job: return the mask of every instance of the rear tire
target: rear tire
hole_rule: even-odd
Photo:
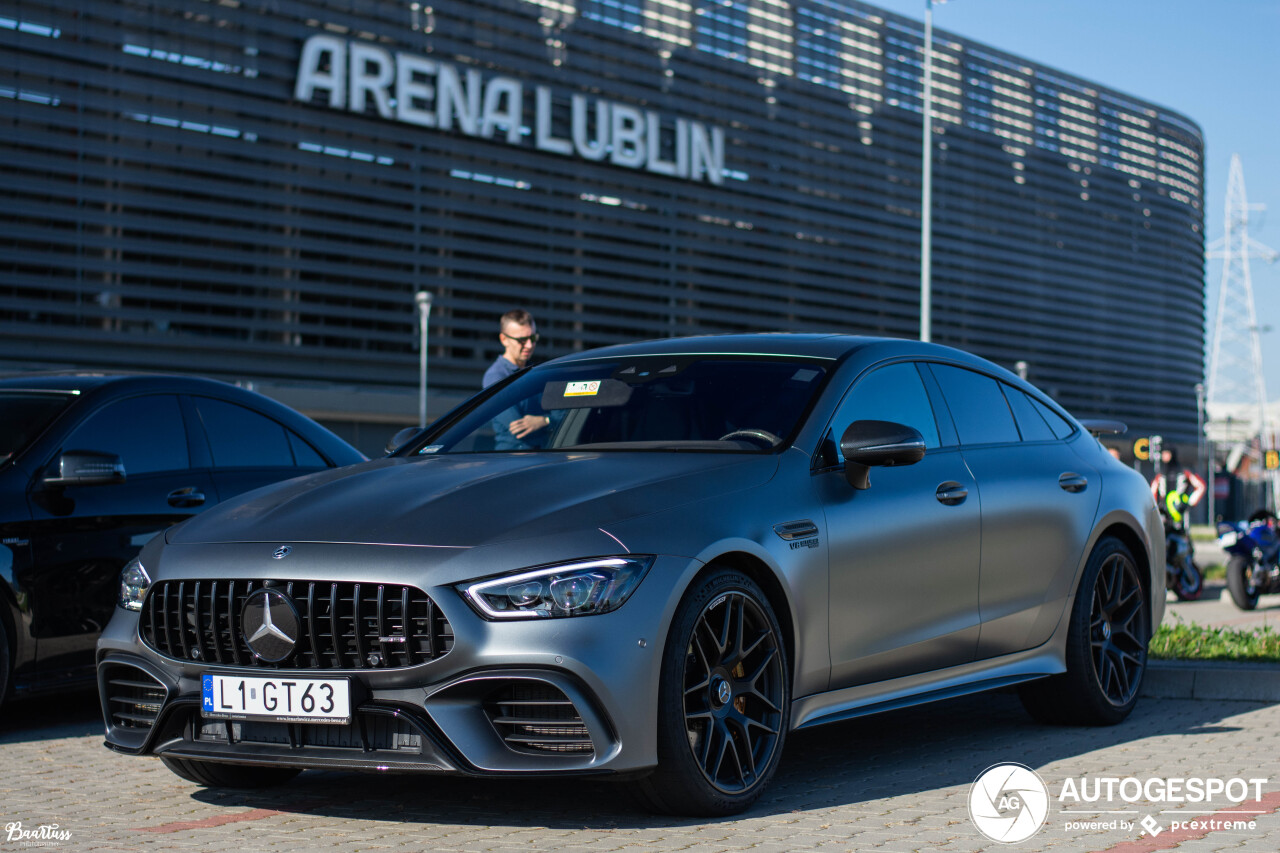
[[[1250,593],[1249,576],[1249,571],[1253,566],[1252,560],[1236,553],[1229,559],[1226,573],[1229,592],[1237,607],[1246,611],[1254,610],[1257,605],[1260,593],[1255,583]]]
[[[247,789],[271,787],[288,782],[301,771],[297,768],[266,766],[235,765],[161,756],[161,760],[168,769],[179,777],[202,786],[209,787],[243,788]]]
[[[634,790],[646,806],[661,813],[700,816],[726,816],[744,811],[758,799],[777,768],[789,725],[790,709],[790,676],[787,652],[779,625],[765,595],[753,581],[738,571],[721,568],[695,582],[678,606],[664,648],[657,706],[658,766],[651,775],[635,783]]]
[[[1147,647],[1150,637],[1148,596],[1130,551],[1120,540],[1108,536],[1099,542],[1088,560],[1070,617],[1065,658],[1067,672],[1023,685],[1019,692],[1024,706],[1035,719],[1045,723],[1075,725],[1113,725],[1125,719],[1136,704],[1147,658]]]

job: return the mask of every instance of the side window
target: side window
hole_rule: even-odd
[[[1021,439],[1011,411],[997,380],[970,370],[934,363],[931,368],[943,392],[962,444],[978,444],[1016,442]]]
[[[1072,434],[1075,428],[1059,414],[1035,398],[1030,398],[1037,411],[1041,414],[1057,438],[1064,438]]]
[[[1002,384],[1002,388],[1015,416],[1023,441],[1039,441],[1052,440],[1057,437],[1030,399],[1025,393],[1008,385]]]
[[[64,450],[89,450],[118,454],[121,458],[128,476],[153,472],[185,469],[189,467],[189,454],[185,427],[177,398],[171,395],[148,395],[114,402],[93,414],[71,434],[64,445]]]
[[[910,363],[899,363],[878,369],[860,379],[845,397],[832,421],[833,430],[842,430],[856,420],[877,420],[894,422],[913,427],[923,435],[927,449],[932,449],[941,446],[934,414],[926,390],[915,365]],[[837,433],[834,437],[838,445],[839,437]]]
[[[286,432],[293,453],[295,464],[301,467],[329,467],[327,463],[312,446],[299,436],[286,428]]]
[[[244,407],[212,398],[192,397],[206,431],[215,467],[221,468],[240,467],[294,467],[294,459],[285,428],[276,422]]]

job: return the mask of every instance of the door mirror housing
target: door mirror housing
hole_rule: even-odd
[[[846,479],[853,488],[861,490],[869,488],[869,467],[885,467],[914,464],[924,458],[926,447],[922,434],[912,427],[892,422],[872,420],[860,420],[852,423],[844,432],[840,441],[840,448],[845,460],[844,471]]]
[[[422,428],[416,427],[407,427],[396,432],[388,441],[385,448],[386,453],[389,454],[406,444],[417,436],[422,432]]]
[[[108,485],[126,482],[126,472],[121,458],[116,454],[94,451],[71,450],[61,453],[52,467],[52,471],[40,480],[41,486],[52,487]]]

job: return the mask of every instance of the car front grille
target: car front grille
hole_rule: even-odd
[[[564,693],[550,684],[530,682],[516,682],[494,691],[484,702],[486,714],[508,747],[518,752],[545,754],[590,754],[595,751],[589,732],[574,704]]]
[[[144,731],[151,729],[167,697],[166,687],[145,671],[132,666],[116,663],[107,663],[101,675],[106,709],[110,726],[125,730]]]
[[[380,669],[410,666],[437,659],[451,649],[454,637],[448,621],[429,596],[414,587],[385,584],[295,580],[172,580],[155,582],[149,592],[141,613],[140,632],[145,643],[161,654],[178,660],[269,669]],[[295,650],[282,661],[271,663],[256,657],[247,644],[241,624],[241,611],[250,593],[266,586],[288,595],[298,613],[300,626]]]

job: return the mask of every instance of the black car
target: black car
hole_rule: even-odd
[[[121,570],[157,532],[241,492],[307,473],[363,461],[363,454],[303,415],[259,394],[214,380],[163,375],[29,374],[0,379],[0,702],[16,693],[92,682],[95,641],[113,612]]]

